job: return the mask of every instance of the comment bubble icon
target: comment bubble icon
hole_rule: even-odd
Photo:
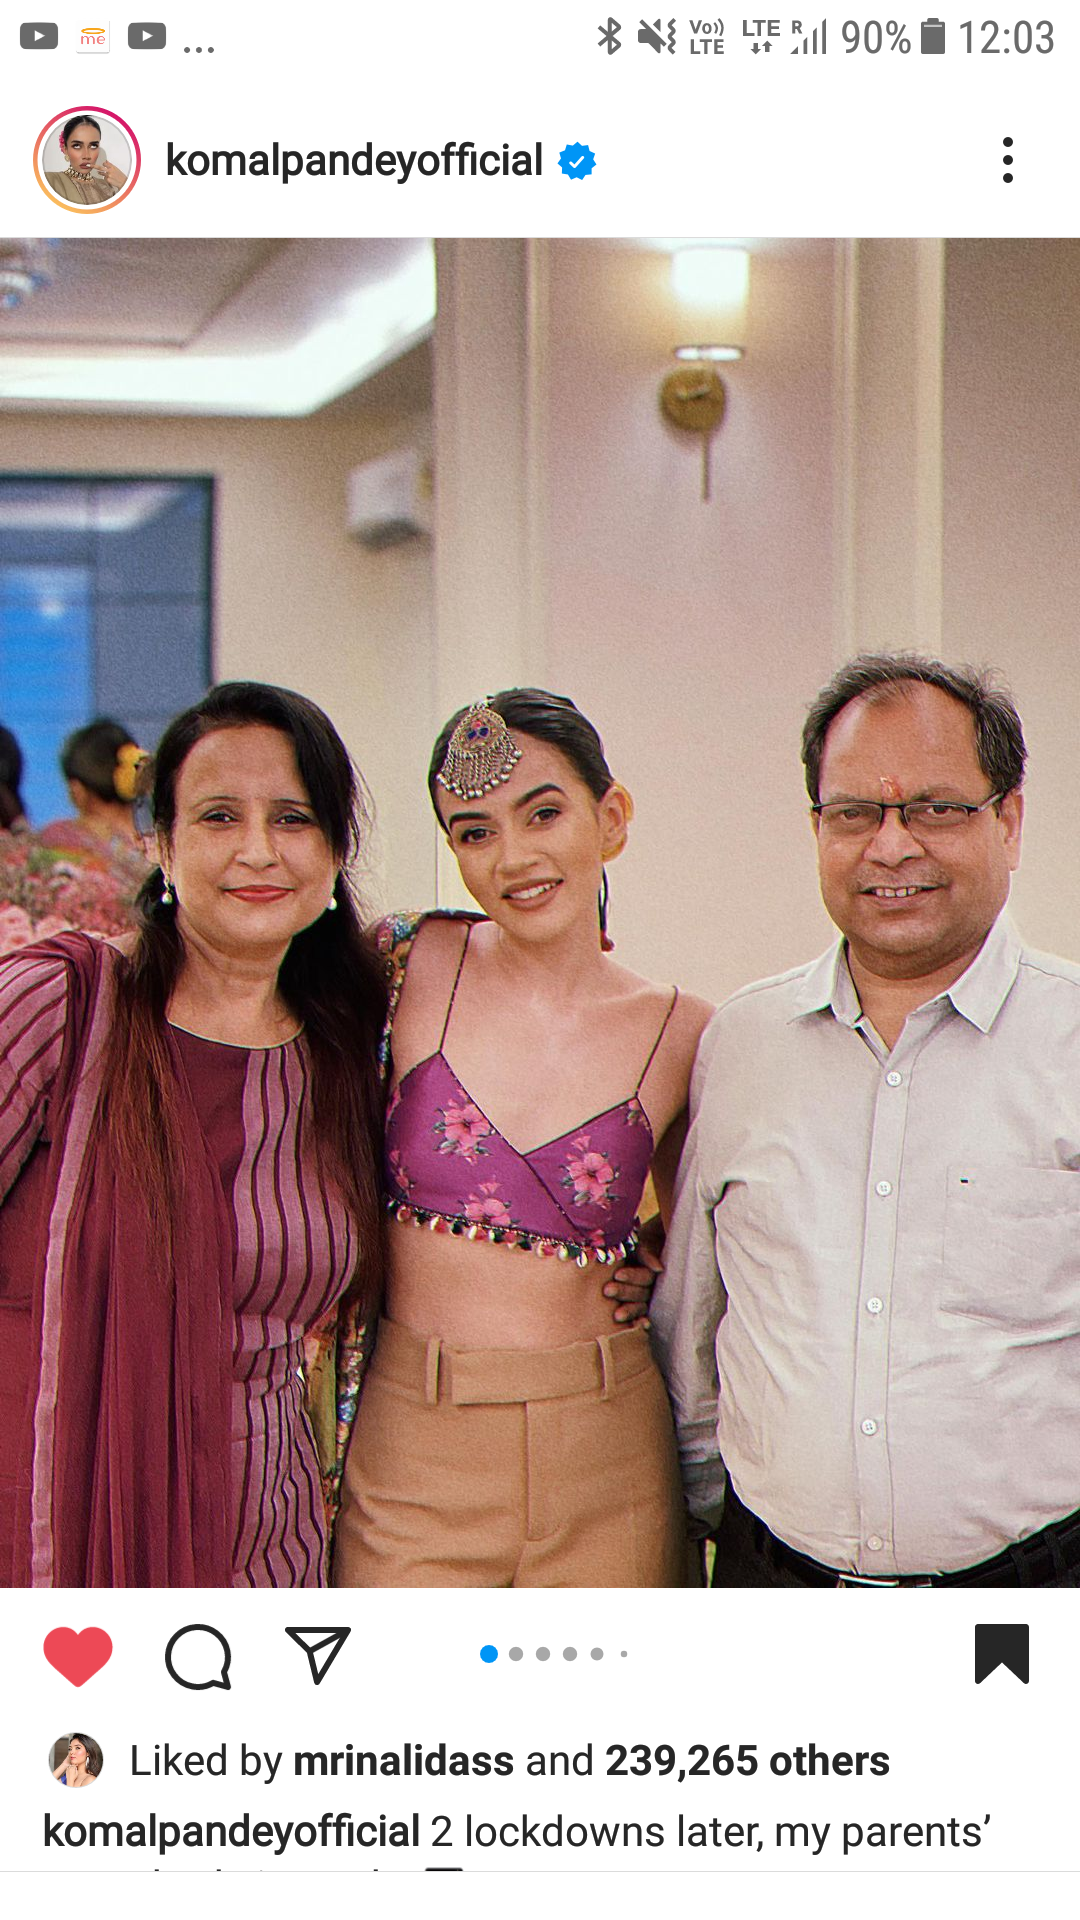
[[[229,1670],[232,1658],[230,1645],[220,1630],[205,1624],[190,1624],[175,1632],[166,1646],[164,1658],[167,1671],[177,1684],[189,1690],[230,1689]]]

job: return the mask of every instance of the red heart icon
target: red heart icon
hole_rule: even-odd
[[[78,1633],[68,1627],[61,1627],[51,1631],[44,1639],[43,1650],[47,1661],[75,1686],[81,1686],[107,1663],[113,1651],[112,1641],[107,1632],[97,1627],[89,1627]]]

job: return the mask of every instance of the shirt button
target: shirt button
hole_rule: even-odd
[[[869,1436],[873,1436],[877,1431],[877,1422],[873,1419],[867,1418],[861,1424],[861,1430],[864,1435]]]
[[[902,1084],[902,1074],[896,1070],[892,1070],[885,1075],[887,1084],[891,1087],[896,1087]]]
[[[884,1303],[882,1299],[876,1296],[868,1298],[866,1303],[867,1311],[874,1315],[879,1314],[883,1311]]]
[[[875,1191],[881,1197],[887,1197],[893,1192],[892,1184],[886,1180],[881,1180],[876,1185]]]
[[[879,1536],[875,1534],[868,1537],[867,1544],[868,1549],[875,1552],[881,1550],[884,1544],[883,1539]]]

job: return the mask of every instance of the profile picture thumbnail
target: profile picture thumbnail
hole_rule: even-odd
[[[56,1782],[61,1786],[81,1788],[95,1784],[101,1773],[104,1764],[101,1746],[92,1736],[84,1732],[72,1732],[54,1740],[50,1755],[50,1769]]]
[[[114,206],[132,191],[142,162],[135,132],[118,116],[95,106],[71,107],[48,122],[39,134],[34,153],[34,168],[39,184],[53,201],[76,213],[99,212]]]

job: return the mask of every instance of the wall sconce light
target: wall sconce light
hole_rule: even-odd
[[[681,364],[665,378],[660,390],[660,406],[665,417],[673,426],[702,436],[702,499],[711,498],[711,442],[726,409],[726,390],[715,363],[740,359],[744,353],[750,258],[746,249],[718,245],[685,247],[672,255],[672,289],[686,327],[685,344],[675,345],[674,356]]]

